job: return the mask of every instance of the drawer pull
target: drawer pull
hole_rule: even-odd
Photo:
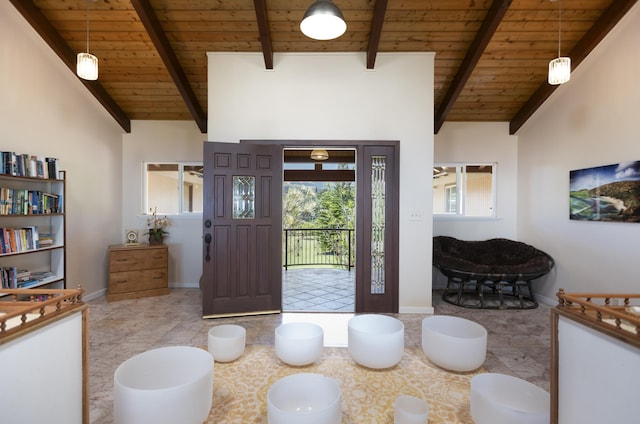
[[[164,257],[162,256],[153,256],[153,259],[164,259]]]
[[[154,276],[153,279],[156,280],[163,279],[163,276]]]
[[[129,260],[127,259],[116,259],[117,262],[126,262]]]
[[[127,280],[118,280],[116,283],[119,284],[126,283],[129,281]]]

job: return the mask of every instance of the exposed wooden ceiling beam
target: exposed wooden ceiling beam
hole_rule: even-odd
[[[635,4],[638,0],[630,0],[628,1],[613,1],[609,7],[594,24],[590,30],[582,37],[571,51],[569,55],[571,59],[572,69],[572,73],[579,65],[620,20]],[[512,119],[509,126],[509,133],[513,136],[535,112],[559,86],[548,84],[545,80]]]
[[[313,170],[284,170],[283,173],[284,181],[289,182],[307,182],[311,181],[318,182],[351,182],[355,181],[355,170],[319,170],[315,169]]]
[[[266,0],[254,0],[254,5],[259,32],[266,69],[273,69],[273,49],[270,35],[266,4]]]
[[[75,75],[76,71],[76,52],[70,47],[37,7],[29,0],[10,0],[13,5],[25,19]],[[96,81],[89,81],[78,78],[122,128],[127,133],[131,133],[131,124],[130,119],[106,91],[100,83]]]
[[[465,56],[435,115],[434,124],[434,134],[438,133],[468,80],[508,9],[513,0],[494,0],[477,34]]]
[[[168,40],[168,39],[149,1],[147,0],[131,0],[131,2],[167,69],[191,114],[202,133],[207,133],[207,118],[201,106],[198,102],[195,93],[191,87],[184,71],[178,60],[176,55]]]
[[[387,7],[387,0],[376,0],[367,50],[367,69],[374,69],[377,54],[383,25]]]

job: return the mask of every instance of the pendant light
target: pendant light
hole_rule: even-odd
[[[562,57],[560,52],[561,46],[561,0],[549,0],[552,2],[558,1],[558,57],[549,62],[548,83],[552,85],[559,85],[567,82],[570,80],[571,68],[571,61],[570,57]]]
[[[317,161],[323,161],[328,159],[329,157],[327,150],[323,149],[313,149],[310,155],[310,158]]]
[[[76,70],[78,77],[87,80],[98,80],[98,59],[96,56],[89,53],[89,1],[97,1],[95,0],[87,0],[86,25],[86,31],[87,45],[86,52],[77,53],[77,66]]]
[[[301,31],[308,37],[318,40],[330,40],[341,36],[346,30],[347,26],[343,15],[340,9],[329,0],[318,0],[310,6],[304,15],[303,19],[300,24]]]

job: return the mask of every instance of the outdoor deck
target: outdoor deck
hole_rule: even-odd
[[[283,270],[282,279],[283,298],[282,307],[284,312],[355,312],[355,270],[351,270],[332,268],[291,268],[287,271]]]

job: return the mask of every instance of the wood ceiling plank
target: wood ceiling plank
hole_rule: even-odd
[[[182,95],[184,101],[200,130],[203,134],[207,132],[207,117],[198,101],[180,64],[167,37],[148,0],[131,0],[132,4],[145,27],[168,71]]]
[[[434,120],[434,131],[437,135],[449,112],[455,103],[458,96],[469,78],[487,46],[490,42],[494,34],[511,3],[511,0],[494,0],[481,27],[473,41],[462,63],[442,101],[437,108]]]
[[[11,0],[11,3],[52,49],[71,71],[75,74],[76,66],[76,54],[45,17],[32,1],[26,0]],[[131,124],[130,119],[124,111],[111,97],[98,81],[89,81],[78,78],[92,94],[122,128],[127,132],[131,132]]]
[[[635,4],[638,0],[630,0],[626,1],[613,1],[607,9],[598,19],[593,26],[573,48],[569,54],[572,61],[572,71],[574,71],[587,56],[619,21]],[[510,121],[510,134],[515,134],[521,127],[558,87],[557,85],[549,85],[545,80],[539,87],[529,100],[514,115]]]
[[[267,52],[267,58],[278,52],[364,52],[371,63],[379,52],[435,51],[434,88],[434,110],[438,111],[464,60],[494,1],[489,0],[384,0],[386,8],[379,31],[371,31],[375,14],[376,0],[334,0],[344,13],[348,26],[347,32],[337,40],[318,42],[307,39],[299,31],[299,21],[313,0],[148,0],[198,103],[206,110],[207,98],[207,51]],[[505,109],[493,108],[495,102],[504,102],[511,109],[527,95],[531,96],[546,78],[548,60],[557,54],[557,5],[546,0],[515,0],[505,13],[491,40],[475,65],[447,118],[455,121],[464,113],[471,117],[478,117],[477,103],[487,108],[480,116],[493,120],[506,114]],[[101,60],[101,84],[117,104],[127,105],[127,116],[148,116],[151,120],[169,116],[167,111],[134,111],[128,107],[146,107],[156,101],[181,103],[178,99],[180,95],[164,62],[130,0],[101,0],[90,5],[91,29],[91,49]],[[72,51],[84,50],[86,31],[86,0],[32,0]],[[602,13],[617,0],[570,0],[563,3],[563,51],[571,51]],[[271,48],[265,47],[259,23],[256,3],[263,6]],[[178,106],[172,120],[185,114]],[[380,39],[374,49],[376,32]]]

